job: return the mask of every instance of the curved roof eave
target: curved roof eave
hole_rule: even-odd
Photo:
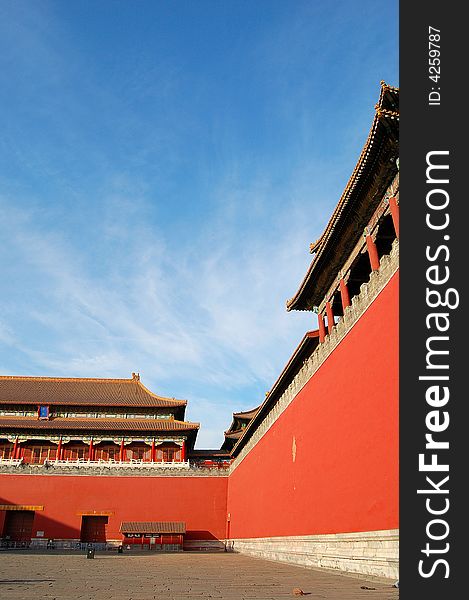
[[[359,159],[332,215],[324,231],[318,240],[310,246],[310,252],[315,254],[306,274],[301,283],[299,288],[293,297],[285,302],[287,311],[296,310],[310,310],[311,307],[306,306],[305,291],[310,284],[315,270],[321,259],[327,251],[329,242],[348,204],[360,181],[368,175],[368,170],[375,164],[376,158],[372,152],[375,139],[378,134],[379,125],[384,119],[399,120],[399,111],[394,109],[398,108],[398,99],[399,89],[388,85],[382,80],[379,100],[375,107],[375,113],[368,137],[360,155]]]

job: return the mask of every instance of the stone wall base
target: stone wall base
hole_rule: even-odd
[[[226,550],[224,541],[218,540],[184,540],[183,550],[188,551],[205,551],[209,552]],[[77,539],[53,539],[53,550],[86,550],[87,544]],[[36,550],[43,550],[48,549],[48,540],[44,538],[32,538],[28,548]],[[106,543],[95,545],[102,550],[117,550],[118,546],[125,545],[122,538],[117,540],[107,540]],[[142,550],[140,543],[131,546],[131,551],[134,552]],[[171,548],[165,548],[165,551],[171,551]],[[151,551],[158,551],[155,547]],[[143,550],[148,552],[148,547]],[[177,548],[178,552],[182,548]]]
[[[398,579],[398,551],[399,529],[364,532],[320,535],[242,539],[229,540],[227,544],[230,550],[264,559],[290,563],[315,568],[322,568],[338,570],[353,574],[391,579]]]
[[[184,540],[184,550],[187,551],[224,551],[225,547],[224,541],[216,540]]]

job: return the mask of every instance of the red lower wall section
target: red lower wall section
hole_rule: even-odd
[[[122,521],[185,521],[187,532],[185,539],[212,540],[225,538],[226,524],[227,477],[110,477],[15,475],[2,475],[0,479],[0,504],[44,505],[44,511],[35,512],[33,538],[37,531],[44,531],[44,538],[80,538],[81,518],[79,513],[91,511],[108,511],[112,513],[109,517],[106,534],[108,539],[122,539],[119,528]]]
[[[398,275],[397,273],[366,312],[275,423],[229,477],[228,508],[231,538],[244,538],[354,532],[398,528]]]

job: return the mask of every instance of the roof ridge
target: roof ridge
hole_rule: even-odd
[[[63,377],[41,376],[20,376],[4,375],[0,375],[0,380],[19,380],[62,381],[92,381],[100,383],[118,382],[129,383],[133,383],[137,381],[133,378],[104,378],[82,377]]]
[[[92,384],[102,386],[104,390],[106,385],[126,385],[131,387],[135,392],[137,386],[144,394],[150,398],[171,406],[187,406],[188,401],[174,398],[175,397],[167,397],[156,394],[147,388],[140,380],[139,376],[133,373],[131,378],[106,378],[84,377],[61,377],[39,376],[26,376],[0,375],[0,382],[26,383],[27,382],[40,384],[41,383],[52,383],[63,384],[67,383],[76,384]]]

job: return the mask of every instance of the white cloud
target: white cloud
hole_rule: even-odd
[[[274,381],[305,329],[312,326],[307,315],[286,314],[284,302],[295,290],[307,264],[306,241],[310,232],[301,213],[288,203],[264,224],[267,197],[273,192],[267,189],[259,195],[256,184],[252,196],[249,187],[227,204],[221,204],[210,221],[193,230],[190,256],[165,245],[165,231],[147,221],[151,209],[143,199],[139,200],[142,210],[125,220],[104,220],[95,239],[96,247],[82,247],[56,224],[39,225],[35,211],[4,202],[4,214],[8,214],[8,230],[3,248],[4,260],[14,261],[17,276],[2,302],[10,321],[0,330],[5,353],[4,367],[8,367],[8,348],[12,346],[27,357],[30,373],[65,376],[129,377],[132,371],[141,371],[143,382],[157,393],[178,396],[187,390],[197,390],[195,398],[188,397],[191,417],[203,423],[199,445],[220,445],[222,431],[228,427],[232,412],[259,404],[263,395],[253,397],[253,390],[267,390]],[[104,200],[108,216],[127,203],[126,197]],[[240,225],[252,204],[259,214],[245,231]],[[113,266],[107,272],[95,266],[102,260]],[[229,196],[230,188],[218,188],[217,193]],[[205,389],[207,396],[205,405],[201,393]],[[215,434],[214,419],[220,427]]]

